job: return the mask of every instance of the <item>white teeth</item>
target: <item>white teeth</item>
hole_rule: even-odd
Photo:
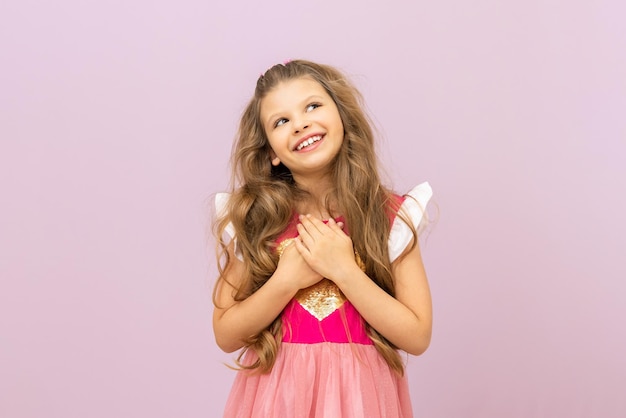
[[[308,146],[309,146],[315,142],[321,140],[322,136],[320,135],[316,135],[306,140],[299,144],[296,148],[298,151]]]

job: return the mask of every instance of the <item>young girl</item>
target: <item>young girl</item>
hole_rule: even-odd
[[[225,417],[327,417],[413,417],[400,350],[419,356],[430,343],[432,318],[430,293],[415,232],[432,191],[426,182],[404,196],[397,196],[381,185],[377,169],[372,129],[361,107],[359,93],[336,68],[300,60],[274,66],[258,79],[255,92],[243,115],[232,159],[236,184],[231,193],[216,195],[220,274],[214,293],[215,306],[213,324],[217,343],[226,353],[244,348],[238,358],[239,371],[226,406]]]

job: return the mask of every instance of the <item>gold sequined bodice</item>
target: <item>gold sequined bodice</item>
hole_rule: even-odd
[[[346,298],[336,284],[327,279],[323,279],[314,285],[296,292],[295,298],[304,309],[321,321],[340,307],[345,303]]]

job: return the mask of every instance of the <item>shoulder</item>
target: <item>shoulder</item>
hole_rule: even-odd
[[[424,218],[426,211],[426,207],[433,194],[432,188],[427,181],[416,186],[404,195],[393,195],[398,209],[392,213],[392,225],[388,241],[390,261],[392,262],[401,255],[413,238],[415,238],[415,232]]]

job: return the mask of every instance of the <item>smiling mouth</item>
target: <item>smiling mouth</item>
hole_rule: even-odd
[[[294,150],[299,151],[305,148],[306,148],[316,142],[320,141],[323,137],[323,135],[315,135],[305,140],[298,144],[298,146]]]

